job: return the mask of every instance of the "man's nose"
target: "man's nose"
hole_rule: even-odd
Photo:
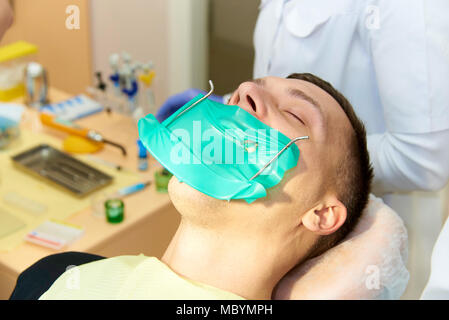
[[[255,83],[249,82],[243,82],[238,88],[236,93],[228,103],[232,105],[237,105],[243,109],[259,119],[263,119],[267,112],[267,107],[264,100],[264,94],[263,89]]]

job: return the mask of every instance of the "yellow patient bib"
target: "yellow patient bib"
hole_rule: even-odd
[[[45,293],[39,298],[40,300],[69,299],[77,300],[82,299],[137,299],[160,300],[195,300],[199,299],[206,300],[240,300],[244,298],[232,293],[182,277],[173,271],[164,263],[153,257],[147,257],[142,254],[138,256],[121,256],[100,260],[69,269],[61,275]]]

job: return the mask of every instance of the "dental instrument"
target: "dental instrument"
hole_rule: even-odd
[[[137,141],[138,151],[138,170],[141,171],[146,171],[148,168],[148,156],[147,151],[139,138]]]
[[[140,191],[144,189],[148,186],[151,185],[151,181],[146,181],[148,182],[139,183],[126,187],[123,188],[117,191],[115,194],[118,197],[122,197],[127,196]]]
[[[297,141],[302,140],[309,139],[309,136],[301,136],[303,137],[298,137],[294,139],[293,139],[274,157],[266,164],[252,177],[249,179],[251,180],[255,179],[258,176],[275,160],[280,156],[282,152],[283,152],[293,143]]]
[[[91,166],[77,159],[46,144],[41,144],[11,157],[13,162],[17,167],[34,176],[42,179],[69,192],[74,196],[82,197],[111,183],[114,178]]]
[[[95,142],[109,144],[120,149],[123,155],[126,156],[127,154],[125,147],[117,143],[112,141],[105,138],[99,133],[91,129],[84,128],[79,126],[72,122],[67,121],[57,118],[53,115],[44,112],[40,114],[40,119],[43,124],[70,134],[82,137]]]
[[[124,170],[122,166],[109,161],[107,161],[98,157],[92,155],[88,155],[87,158],[87,159],[91,161],[117,170],[118,171]]]

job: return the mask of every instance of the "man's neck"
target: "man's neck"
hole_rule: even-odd
[[[247,299],[270,299],[273,289],[277,283],[294,265],[291,261],[284,262],[278,258],[279,250],[273,247],[273,241],[256,239],[247,234],[243,237],[240,233],[211,231],[191,224],[183,220],[162,259],[173,271],[190,279],[234,293]]]

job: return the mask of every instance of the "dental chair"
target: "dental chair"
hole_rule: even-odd
[[[409,274],[405,266],[407,259],[407,232],[401,219],[394,211],[383,203],[380,199],[370,196],[369,203],[354,231],[343,241],[338,245],[319,256],[304,263],[290,271],[281,281],[282,285],[275,289],[273,297],[278,299],[399,299],[405,290],[409,279]],[[69,266],[76,266],[102,259],[101,256],[78,252],[66,252],[48,256],[40,260],[21,273],[10,299],[15,300],[37,300]]]

